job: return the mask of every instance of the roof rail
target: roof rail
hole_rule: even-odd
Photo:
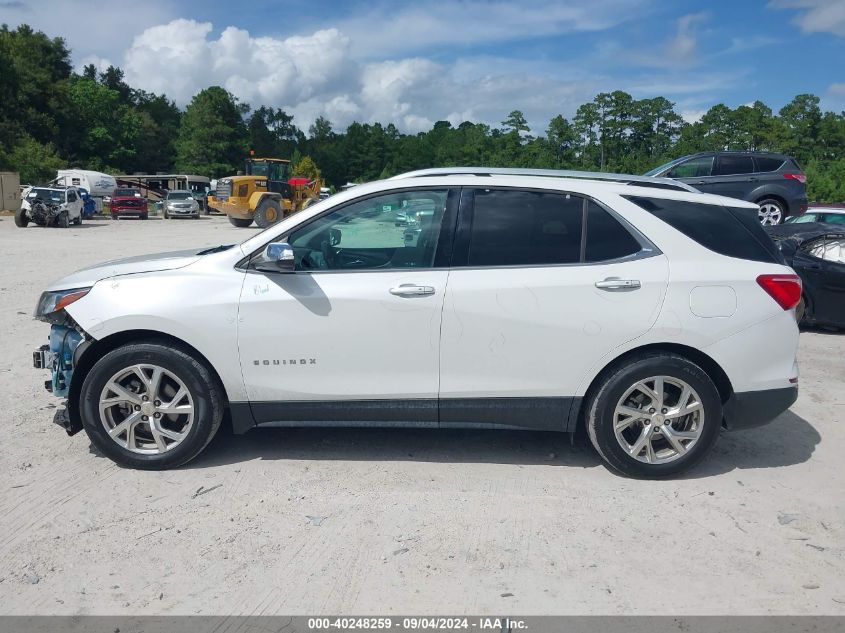
[[[442,168],[431,168],[407,172],[395,176],[389,179],[394,180],[432,176],[463,175],[472,175],[486,177],[497,175],[530,176],[564,178],[598,180],[610,181],[639,186],[648,186],[658,188],[699,193],[697,189],[685,183],[670,178],[585,171],[519,168],[473,167],[444,167]]]

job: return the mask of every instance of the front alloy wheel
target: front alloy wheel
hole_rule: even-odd
[[[145,454],[163,453],[173,449],[185,439],[194,423],[195,409],[191,395],[183,381],[173,373],[157,365],[137,364],[119,371],[110,378],[101,392],[99,408],[100,420],[109,436],[120,446],[134,453]]]
[[[188,351],[168,342],[144,341],[124,345],[106,354],[95,363],[83,381],[79,401],[79,410],[86,433],[99,451],[123,466],[145,469],[165,469],[179,466],[196,457],[211,440],[221,424],[224,407],[223,394],[218,380],[204,362],[197,359]]]

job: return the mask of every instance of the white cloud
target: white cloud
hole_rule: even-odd
[[[355,54],[364,57],[397,55],[456,46],[464,47],[479,43],[488,44],[572,33],[603,30],[642,15],[648,0],[596,0],[586,3],[581,0],[534,0],[530,3],[496,0],[436,0],[421,2],[402,8],[390,3],[376,4],[367,12],[339,22],[338,28],[349,35],[355,44]]]
[[[845,83],[834,83],[829,86],[828,90],[831,94],[845,96]]]
[[[803,12],[794,20],[805,33],[826,32],[845,38],[845,0],[772,0],[769,4],[770,8],[781,9],[799,9]]]
[[[64,38],[79,63],[76,67],[81,69],[83,58],[98,65],[97,61],[105,58],[119,59],[129,42],[135,35],[152,26],[166,22],[177,16],[170,0],[146,0],[140,3],[129,0],[21,0],[14,2],[0,2],[0,23],[9,24],[12,28],[24,23],[53,37],[58,35]]]

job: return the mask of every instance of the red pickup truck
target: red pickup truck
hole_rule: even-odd
[[[141,196],[141,192],[137,189],[131,188],[119,188],[114,191],[111,201],[111,215],[114,220],[124,216],[135,216],[145,221],[148,217],[148,211],[147,200]]]

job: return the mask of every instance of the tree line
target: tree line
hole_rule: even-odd
[[[438,120],[429,131],[405,135],[392,124],[354,122],[341,132],[322,116],[304,131],[285,110],[261,105],[254,109],[217,85],[198,92],[182,112],[170,98],[128,86],[120,69],[111,65],[101,73],[91,64],[77,74],[72,67],[68,48],[61,37],[51,38],[24,25],[12,30],[3,24],[0,35],[0,170],[20,171],[22,182],[43,182],[54,177],[57,168],[71,166],[115,173],[182,172],[218,177],[237,173],[250,149],[257,155],[290,158],[305,173],[313,173],[314,163],[331,186],[388,177],[404,171],[439,166],[482,165],[641,173],[678,156],[706,150],[758,150],[782,152],[794,156],[807,173],[809,199],[822,202],[845,202],[845,112],[821,111],[819,97],[802,93],[776,112],[760,101],[734,108],[718,103],[695,122],[685,122],[671,101],[663,97],[636,99],[624,91],[605,92],[579,107],[571,119],[557,114],[542,133],[531,130],[521,110],[511,111],[498,126],[466,121],[457,125]]]

